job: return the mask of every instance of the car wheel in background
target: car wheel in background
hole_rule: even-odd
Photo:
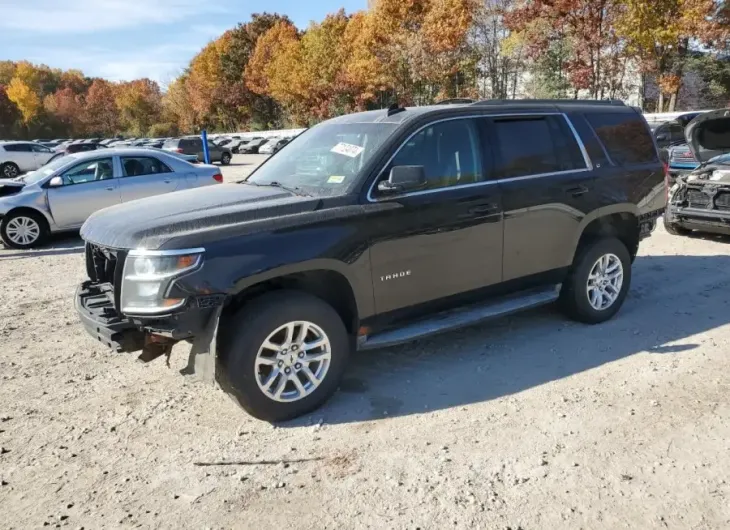
[[[221,164],[224,165],[228,165],[231,161],[231,156],[229,153],[225,152],[224,152],[221,157]]]
[[[25,249],[32,248],[41,244],[49,236],[49,229],[46,221],[41,214],[31,211],[23,210],[4,217],[0,223],[0,236],[6,246],[17,249]]]
[[[315,296],[295,291],[277,291],[263,296],[247,304],[231,317],[230,325],[226,326],[219,343],[217,378],[222,388],[230,395],[252,416],[267,421],[282,421],[298,417],[319,407],[337,390],[349,357],[350,343],[346,329],[339,315],[331,306]]]
[[[1,165],[0,168],[0,178],[4,178],[11,179],[17,177],[20,173],[19,167],[14,162],[8,162]]]
[[[565,311],[572,318],[578,321],[590,324],[602,323],[612,318],[620,309],[628,293],[631,280],[631,258],[625,244],[615,238],[605,238],[588,242],[579,249],[571,271],[562,288],[560,300]]]

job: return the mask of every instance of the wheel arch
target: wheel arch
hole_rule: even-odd
[[[234,313],[248,302],[269,292],[280,290],[296,290],[308,293],[318,297],[332,306],[342,319],[348,332],[354,336],[357,332],[362,314],[367,314],[372,302],[372,294],[369,303],[366,295],[360,293],[344,263],[330,260],[316,260],[312,262],[282,267],[239,280],[227,298],[221,319]]]
[[[579,226],[573,248],[573,259],[584,243],[602,237],[615,237],[625,244],[633,261],[637,255],[640,238],[639,208],[634,204],[628,203],[613,205],[597,209],[586,216]]]
[[[22,205],[24,206],[17,206],[10,209],[7,213],[2,216],[3,219],[6,219],[16,214],[24,213],[30,213],[38,215],[46,224],[46,228],[50,231],[52,226],[54,226],[51,219],[49,219],[48,215],[39,209],[28,206]]]

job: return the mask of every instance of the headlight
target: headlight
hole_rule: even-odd
[[[175,279],[191,271],[198,269],[202,265],[204,248],[170,251],[158,251],[136,250],[130,251],[124,266],[121,294],[122,313],[139,314],[152,314],[165,312],[178,308],[185,304],[186,298],[168,298],[167,294],[171,285]]]

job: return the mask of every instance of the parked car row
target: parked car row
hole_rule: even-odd
[[[215,145],[230,149],[232,153],[241,154],[274,154],[293,139],[289,137],[274,137],[266,138],[259,136],[244,138],[235,135],[231,136],[219,137],[212,140]]]

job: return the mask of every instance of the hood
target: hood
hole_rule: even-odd
[[[12,195],[19,193],[25,186],[25,184],[23,181],[7,179],[0,179],[0,197]]]
[[[725,153],[730,153],[730,109],[721,109],[702,114],[691,121],[685,130],[685,137],[694,157],[701,163],[707,162],[712,158]]]
[[[260,228],[260,220],[313,211],[317,208],[320,199],[299,196],[278,188],[240,184],[224,184],[215,186],[186,190],[129,202],[101,210],[93,214],[81,227],[81,235],[83,239],[101,246],[123,249],[138,248],[159,249],[165,246],[174,247],[172,240],[178,238],[197,239],[212,229],[225,227],[245,229],[247,225],[255,225]]]

